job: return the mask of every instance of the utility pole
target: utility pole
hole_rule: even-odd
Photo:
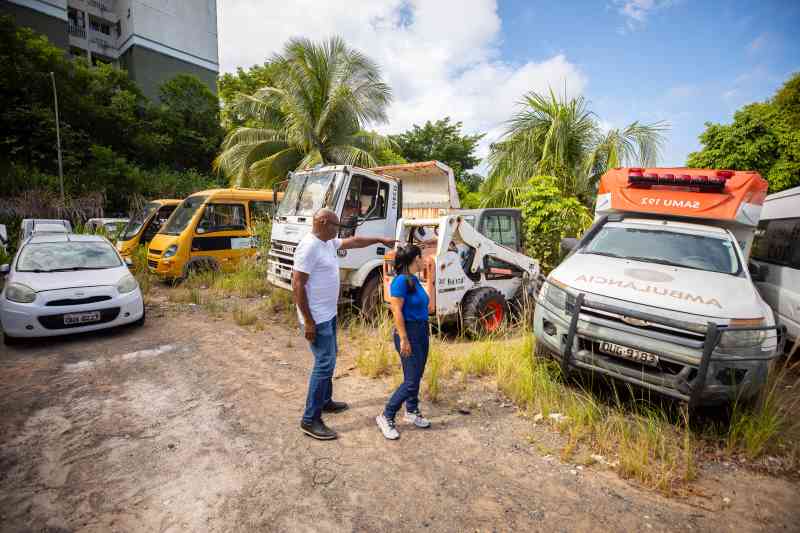
[[[65,208],[65,199],[63,175],[63,167],[60,140],[60,133],[59,118],[57,92],[54,73],[51,70],[50,74],[52,82],[54,98],[57,141],[58,164],[60,185],[61,201],[61,209]]]

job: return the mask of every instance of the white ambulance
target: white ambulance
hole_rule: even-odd
[[[537,354],[557,357],[565,374],[576,368],[597,373],[696,405],[719,404],[753,397],[765,383],[772,359],[777,355],[778,336],[773,313],[755,288],[747,265],[768,184],[757,173],[679,168],[616,168],[602,176],[597,198],[595,223],[580,240],[566,238],[562,245],[570,254],[546,279],[538,299],[534,320]]]

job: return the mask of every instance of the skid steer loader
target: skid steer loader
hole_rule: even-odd
[[[458,321],[467,333],[473,337],[497,332],[507,321],[512,305],[527,298],[533,299],[540,270],[535,260],[507,246],[498,243],[476,230],[463,214],[451,214],[440,218],[420,219],[401,219],[398,223],[396,238],[399,246],[415,244],[422,248],[424,268],[419,274],[420,281],[430,298],[429,314],[439,325]],[[384,299],[389,302],[389,287],[396,274],[394,270],[395,250],[390,250],[384,257],[383,271]]]

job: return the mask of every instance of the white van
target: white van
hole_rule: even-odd
[[[800,186],[767,196],[756,235],[751,259],[760,268],[754,281],[765,300],[773,309],[779,322],[786,326],[789,340],[786,351],[790,354],[800,350]]]
[[[596,222],[579,241],[573,239],[561,244],[572,252],[550,273],[538,298],[533,321],[537,353],[557,357],[565,374],[576,368],[586,370],[688,402],[690,407],[730,402],[753,397],[766,382],[771,360],[777,356],[778,345],[774,314],[753,285],[747,261],[768,185],[757,173],[685,168],[616,168],[602,175],[597,198]]]

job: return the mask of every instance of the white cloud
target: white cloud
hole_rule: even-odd
[[[367,54],[381,66],[385,79],[393,89],[394,101],[389,110],[389,124],[377,127],[382,132],[399,132],[413,125],[449,116],[455,121],[462,121],[467,132],[487,132],[479,153],[485,157],[490,142],[496,140],[502,132],[502,123],[515,111],[515,103],[529,90],[545,91],[549,88],[572,95],[582,93],[587,83],[586,76],[562,54],[518,64],[502,60],[499,51],[501,24],[495,0],[350,0],[346,2],[303,0],[270,4],[259,0],[222,0],[219,5],[221,70],[228,72],[262,62],[276,52],[280,52],[287,38],[302,36],[317,40],[338,34],[350,45]]]
[[[674,4],[674,0],[613,0],[613,4],[617,7],[619,13],[625,17],[625,26],[619,30],[624,33],[625,29],[631,31],[643,27],[646,22],[649,15],[654,11],[669,7]]]

